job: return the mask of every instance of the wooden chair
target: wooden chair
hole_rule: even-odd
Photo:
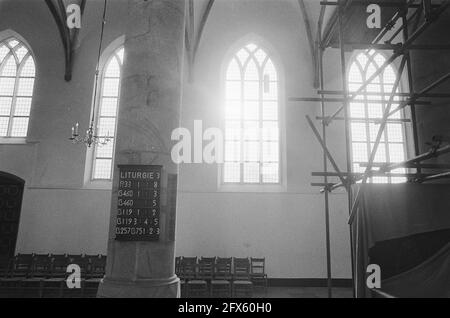
[[[7,257],[3,258],[0,258],[0,298],[8,297],[6,290],[3,290],[4,285],[3,282],[6,281],[11,270],[13,260]]]
[[[232,287],[233,297],[240,298],[251,298],[253,295],[253,284],[250,279],[250,263],[248,258],[233,258],[234,268],[234,279]]]
[[[43,290],[44,280],[50,278],[51,268],[51,256],[48,254],[35,254],[32,259],[32,263],[31,270],[28,275],[28,277],[20,281],[21,292],[24,297],[36,297],[43,298]]]
[[[175,260],[175,274],[179,277],[181,277],[182,273],[181,270],[181,265],[182,257],[176,257]]]
[[[251,258],[250,260],[251,270],[250,277],[252,282],[255,287],[260,287],[264,288],[264,290],[267,294],[268,283],[268,279],[267,275],[265,271],[265,258]]]
[[[197,258],[195,257],[183,257],[181,261],[181,274],[182,272],[181,278],[187,281],[191,280],[196,279],[197,269]]]
[[[13,259],[9,270],[4,277],[0,279],[0,286],[1,294],[7,297],[21,297],[21,288],[20,284],[23,280],[27,278],[32,269],[33,258],[33,254],[19,254]]]
[[[89,263],[88,272],[86,273],[86,277],[84,281],[84,285],[83,290],[85,296],[92,297],[96,297],[99,285],[101,281],[105,276],[106,262],[106,256],[102,255],[98,255],[94,256],[86,256],[87,259],[89,259]]]
[[[208,282],[209,282],[213,279],[214,275],[214,267],[216,258],[208,258],[202,257],[198,262],[198,266],[197,279],[204,280]]]
[[[183,276],[182,265],[182,257],[176,257],[175,260],[175,273],[180,280],[180,286],[181,298],[184,298],[185,296],[185,289],[186,283]]]
[[[5,258],[0,258],[0,278],[5,278],[8,274],[11,268],[11,259],[7,257],[3,257]]]
[[[231,292],[232,270],[232,258],[217,258],[215,265],[214,272],[214,278],[211,282],[211,297],[216,298],[231,298]]]
[[[13,265],[13,270],[12,274],[16,277],[21,277],[26,278],[30,274],[32,270],[34,254],[19,254],[15,257]]]
[[[50,277],[43,282],[43,297],[56,297],[63,298],[64,292],[66,285],[66,281],[68,276],[67,269],[70,260],[67,255],[63,254],[59,255],[51,255],[51,262]]]
[[[107,257],[104,255],[97,255],[95,256],[86,256],[89,260],[89,269],[87,275],[86,273],[86,278],[93,279],[103,279],[103,278],[105,274]]]
[[[209,297],[210,295],[210,291],[211,281],[213,280],[214,276],[214,270],[216,258],[214,257],[203,257],[199,260],[198,265],[197,280],[200,280],[206,282],[206,286],[205,293],[200,296],[204,297]]]
[[[189,297],[188,295],[189,291],[188,282],[196,279],[197,262],[197,258],[195,257],[183,257],[181,258],[180,269],[180,278],[182,282],[183,283],[181,292],[183,297]]]
[[[199,266],[198,262],[197,257],[193,258],[183,258],[183,266],[184,274],[187,280],[186,287],[186,297],[191,298],[202,298],[207,296],[208,292],[207,281],[200,279],[198,279],[197,272],[199,270]]]
[[[80,298],[84,297],[84,283],[90,268],[90,259],[84,255],[82,254],[68,254],[67,257],[69,261],[69,265],[74,264],[74,265],[78,265],[80,267],[81,275],[81,289],[71,289],[65,288],[64,291],[64,297],[75,298]]]

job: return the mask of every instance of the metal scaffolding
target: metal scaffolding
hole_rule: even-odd
[[[430,0],[378,1],[336,0],[338,1],[321,1],[322,8],[317,31],[317,68],[320,88],[318,92],[319,97],[290,98],[290,102],[320,102],[322,115],[315,118],[322,124],[322,133],[320,133],[310,116],[305,116],[323,150],[323,172],[313,172],[311,176],[323,178],[323,182],[310,184],[315,187],[320,187],[325,199],[326,241],[328,285],[328,295],[332,298],[332,278],[330,232],[330,207],[329,196],[331,192],[339,188],[346,188],[348,199],[353,286],[354,296],[356,296],[355,271],[355,252],[353,244],[352,225],[356,215],[365,186],[373,176],[406,177],[411,182],[419,183],[450,178],[450,165],[442,164],[426,164],[426,160],[450,153],[450,146],[444,146],[450,141],[443,137],[434,138],[430,151],[424,154],[419,153],[416,113],[416,106],[426,106],[431,104],[426,98],[450,98],[450,94],[439,94],[430,92],[450,79],[450,73],[440,78],[424,89],[418,92],[414,91],[410,50],[449,50],[450,46],[441,44],[425,45],[415,44],[416,40],[434,23],[450,5],[450,0],[443,0],[438,5]],[[344,30],[348,21],[344,20],[347,11],[353,6],[369,5],[378,4],[382,7],[388,7],[394,11],[391,18],[380,30],[371,43],[349,43],[345,41]],[[415,148],[415,157],[400,163],[377,165],[374,160],[388,122],[411,123]],[[355,91],[349,91],[347,79],[346,51],[367,49],[393,51],[382,66]],[[364,173],[352,173],[351,141],[350,123],[355,121],[369,121],[379,125],[377,136]],[[324,53],[327,48],[340,48],[342,80],[342,91],[325,90],[324,69]],[[327,128],[335,121],[345,121],[346,171],[342,171],[327,146]],[[378,103],[382,103],[386,105],[382,118],[351,118],[349,114],[350,103],[362,95],[373,99]],[[397,78],[391,93],[365,93],[364,90],[398,58],[402,58],[398,68]],[[326,30],[322,32],[324,12],[326,6],[337,6]],[[394,119],[390,117],[409,106],[411,111],[411,119]],[[410,93],[397,93],[402,76],[407,76]],[[327,114],[327,103],[342,103],[338,110],[331,115]],[[417,171],[400,174],[391,172],[399,168],[412,169]],[[354,195],[352,191],[352,185],[360,183],[359,191]],[[423,169],[432,169],[439,172],[428,174],[422,172]],[[401,43],[392,44],[400,35],[403,39]],[[390,100],[374,99],[378,96],[385,96]],[[337,44],[331,43],[337,32]],[[339,182],[329,182],[330,178],[338,178]],[[329,163],[335,172],[329,172]],[[387,39],[390,30],[394,32]],[[394,29],[398,22],[402,24]]]

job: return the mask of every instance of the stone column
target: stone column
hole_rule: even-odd
[[[123,68],[120,105],[115,153],[115,163],[111,210],[106,276],[99,286],[98,297],[107,297],[172,298],[179,297],[179,281],[174,272],[176,176],[179,168],[170,160],[171,132],[180,125],[184,52],[185,0],[128,0],[128,22],[125,41],[125,60]],[[115,240],[115,229],[117,213],[119,173],[117,166],[126,164],[141,165],[163,165],[160,223],[162,228],[159,242],[120,242]]]

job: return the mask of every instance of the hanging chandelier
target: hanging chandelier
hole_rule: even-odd
[[[68,139],[71,140],[73,144],[84,144],[89,148],[90,148],[94,145],[103,146],[107,145],[112,139],[113,138],[109,136],[109,131],[106,137],[100,137],[95,135],[94,132],[94,123],[91,122],[91,124],[84,137],[80,136],[79,131],[79,123],[78,123],[73,127],[72,128],[72,134],[71,138]]]
[[[92,112],[90,125],[86,132],[86,136],[81,136],[79,130],[79,123],[72,127],[71,137],[68,139],[74,144],[83,144],[89,148],[90,148],[94,145],[103,146],[107,145],[112,139],[108,132],[106,137],[100,137],[96,135],[95,128],[95,119],[96,115],[95,108],[96,110],[95,104],[92,108]],[[97,101],[97,96],[99,76],[99,68],[101,56],[102,47],[104,32],[106,22],[107,0],[104,1],[104,6],[99,46],[97,63],[95,75],[94,98],[94,103],[98,102]]]

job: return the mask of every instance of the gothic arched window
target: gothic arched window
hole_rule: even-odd
[[[354,172],[364,172],[376,139],[380,125],[380,121],[384,113],[398,75],[392,66],[388,66],[376,79],[363,90],[350,105],[352,149],[353,168]],[[391,116],[383,135],[375,159],[375,164],[394,163],[406,160],[405,124],[401,121],[402,117],[402,113],[398,111],[395,115]],[[354,92],[358,90],[364,82],[368,79],[386,62],[386,58],[381,54],[374,50],[359,52],[354,58],[351,64],[349,74],[349,90]],[[403,182],[407,179],[398,177],[393,178],[381,177],[374,177],[370,182],[383,183],[396,183]],[[398,105],[399,97],[395,97],[391,110],[395,109]],[[395,173],[406,173],[406,169],[399,169],[392,172]]]
[[[124,54],[124,48],[120,47],[111,55],[104,67],[99,85],[100,89],[98,99],[96,102],[97,112],[97,135],[100,137],[110,137],[111,141],[105,146],[95,146],[92,174],[92,180],[111,180],[112,176],[114,156],[115,137],[116,131],[118,110],[120,95],[120,89],[122,69]]]
[[[237,51],[229,63],[226,74],[225,103],[225,156],[223,172],[223,183],[234,184],[280,184],[280,139],[279,116],[279,81],[276,68],[272,60],[265,50],[254,43],[250,43]]]
[[[26,137],[28,132],[28,127],[34,87],[35,75],[35,62],[30,50],[26,44],[14,37],[10,37],[5,40],[0,42],[0,137]]]

